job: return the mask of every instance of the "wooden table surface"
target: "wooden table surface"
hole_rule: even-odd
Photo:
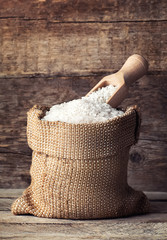
[[[151,211],[149,214],[138,216],[134,216],[126,218],[111,219],[93,220],[74,220],[58,219],[40,218],[29,215],[16,216],[11,213],[10,209],[11,205],[16,198],[21,195],[23,189],[0,189],[0,212],[1,210],[0,219],[0,239],[44,239],[51,239],[62,240],[69,239],[67,240],[88,239],[98,240],[101,239],[107,240],[114,239],[154,239],[158,240],[160,239],[167,240],[167,193],[146,193],[151,203]]]

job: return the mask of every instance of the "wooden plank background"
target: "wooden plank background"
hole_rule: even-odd
[[[135,104],[141,106],[142,120],[141,132],[138,144],[131,149],[128,172],[128,181],[134,188],[147,191],[167,191],[166,179],[167,175],[167,71],[167,0],[155,0],[151,1],[145,0],[136,1],[124,0],[89,1],[75,0],[32,0],[18,1],[0,0],[0,113],[1,117],[0,128],[0,188],[26,188],[30,182],[29,170],[31,162],[31,152],[26,141],[26,113],[34,104],[51,105],[83,96],[104,76],[118,70],[122,65],[128,56],[134,53],[142,54],[148,60],[150,65],[148,75],[142,78],[131,87],[129,97],[122,103],[123,107]]]

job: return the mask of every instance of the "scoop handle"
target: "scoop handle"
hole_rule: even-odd
[[[122,68],[118,71],[122,73],[125,81],[125,83],[128,87],[129,86],[138,79],[145,75],[147,73],[148,67],[148,63],[146,59],[140,55],[136,54],[132,55],[126,60],[126,61],[122,67]]]

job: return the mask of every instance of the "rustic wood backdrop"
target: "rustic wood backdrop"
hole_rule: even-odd
[[[83,96],[104,76],[118,70],[129,56],[134,53],[142,54],[148,60],[150,65],[148,75],[142,78],[131,87],[129,97],[123,102],[122,106],[136,104],[141,107],[142,117],[142,124],[140,138],[138,144],[132,148],[129,161],[128,177],[130,185],[137,189],[148,191],[167,191],[167,90],[167,0],[161,0],[103,0],[99,1],[95,0],[23,0],[0,0],[0,112],[1,116],[0,129],[0,174],[0,188],[26,188],[30,182],[29,172],[31,161],[31,153],[26,140],[26,113],[34,104],[51,105]]]

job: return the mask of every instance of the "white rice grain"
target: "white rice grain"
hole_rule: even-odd
[[[49,111],[47,111],[45,116],[41,119],[43,120],[52,121],[59,121],[63,122],[79,124],[82,123],[89,123],[104,122],[111,119],[124,114],[124,112],[113,108],[108,104],[106,102],[108,99],[116,89],[117,88],[109,84],[109,86],[99,89],[88,96],[83,97],[80,99],[74,100],[60,104],[52,106]]]

